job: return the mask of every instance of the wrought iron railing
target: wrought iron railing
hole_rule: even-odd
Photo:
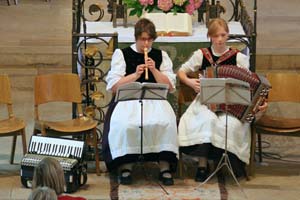
[[[72,20],[72,73],[76,73],[80,76],[83,99],[82,104],[84,108],[83,110],[85,115],[93,118],[98,121],[97,133],[98,133],[99,145],[102,138],[102,134],[105,115],[105,111],[107,108],[110,97],[109,94],[104,91],[106,84],[105,78],[108,72],[110,65],[111,56],[113,52],[117,47],[118,41],[118,33],[103,33],[102,31],[98,33],[87,33],[86,21],[94,21],[96,22],[102,20],[104,16],[104,9],[98,4],[93,3],[88,5],[88,1],[82,0],[73,0],[72,11],[73,11]],[[76,113],[76,107],[73,107],[73,113]]]

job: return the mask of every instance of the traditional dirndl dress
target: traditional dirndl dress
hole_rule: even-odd
[[[211,143],[215,147],[222,149],[225,147],[225,133],[226,117],[225,113],[219,113],[217,114],[213,112],[200,102],[200,95],[198,95],[190,105],[182,116],[179,123],[178,130],[179,147],[187,147],[199,144]],[[249,163],[250,153],[250,143],[251,139],[250,130],[250,123],[242,123],[240,120],[229,114],[228,117],[228,134],[227,143],[228,151],[232,153],[245,163]],[[188,61],[181,66],[180,70],[187,72],[192,71],[196,71],[200,69],[205,69],[205,67],[211,65],[203,55],[202,50],[197,50]],[[224,64],[228,64],[247,67],[250,65],[247,56],[237,52],[237,54],[224,62]],[[210,47],[209,49],[215,61],[222,55],[217,55]]]
[[[142,151],[145,161],[157,161],[161,160],[168,161],[171,165],[173,170],[175,170],[177,159],[178,149],[176,115],[167,100],[142,100],[143,108],[142,112],[143,114],[143,132],[141,135],[141,110],[142,108],[140,100],[128,100],[130,101],[111,102],[106,118],[104,130],[103,145],[103,153],[104,159],[109,170],[115,169],[122,164],[136,162],[141,154],[141,147],[142,145]],[[107,79],[108,84],[107,88],[109,89],[122,77],[126,74],[126,69],[129,61],[124,59],[124,53],[129,58],[131,54],[136,60],[140,56],[143,60],[143,54],[139,55],[135,50],[135,46],[131,46],[124,51],[117,49],[113,56],[112,67],[109,73]],[[158,54],[162,55],[162,59],[161,63],[158,67],[171,81],[175,85],[175,76],[172,70],[172,65],[166,53],[159,50],[151,49],[148,55],[151,56]],[[141,138],[143,135],[143,144],[141,145]],[[165,66],[168,62],[170,66]],[[155,60],[157,64],[160,61]],[[130,66],[137,66],[136,64]],[[154,51],[156,53],[150,53]],[[149,78],[151,79],[150,73]]]

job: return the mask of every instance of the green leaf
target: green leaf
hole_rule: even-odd
[[[129,16],[133,16],[137,14],[137,9],[132,9],[129,14]]]
[[[137,10],[137,16],[140,17],[141,17],[142,14],[142,10]]]
[[[149,7],[148,5],[145,9],[145,11],[150,12],[148,13],[152,12],[155,7],[156,6],[151,5]]]

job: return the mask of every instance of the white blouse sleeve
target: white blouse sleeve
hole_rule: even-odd
[[[172,86],[173,87],[169,90],[172,92],[174,92],[176,88],[176,75],[173,71],[173,64],[170,58],[166,52],[164,51],[162,51],[162,62],[160,68],[161,73],[162,73],[166,76],[167,76]]]
[[[111,67],[106,78],[107,84],[107,88],[106,86],[107,91],[111,91],[112,87],[123,77],[125,76],[126,72],[126,65],[122,51],[120,49],[116,49],[112,56]]]
[[[203,54],[201,50],[199,48],[198,50],[193,52],[192,56],[183,64],[181,66],[179,70],[184,71],[185,73],[198,71],[201,68],[203,60]]]
[[[237,66],[241,67],[245,67],[245,68],[249,69],[249,64],[250,66],[249,61],[249,57],[244,54],[239,52],[240,53],[237,53],[236,61],[237,65]]]

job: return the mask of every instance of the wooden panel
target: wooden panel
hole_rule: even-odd
[[[11,104],[12,104],[11,96],[10,85],[9,79],[7,75],[0,75],[0,89],[1,93],[0,98],[0,103]]]
[[[63,74],[54,74],[40,75],[36,77],[35,82],[35,105],[37,105],[50,102],[61,101],[69,102],[80,103],[82,99],[80,89],[80,81],[78,75],[74,74],[71,74],[65,73]]]
[[[298,73],[267,73],[267,78],[270,82],[272,86],[272,88],[269,94],[269,101],[283,101],[300,102],[300,74]]]

